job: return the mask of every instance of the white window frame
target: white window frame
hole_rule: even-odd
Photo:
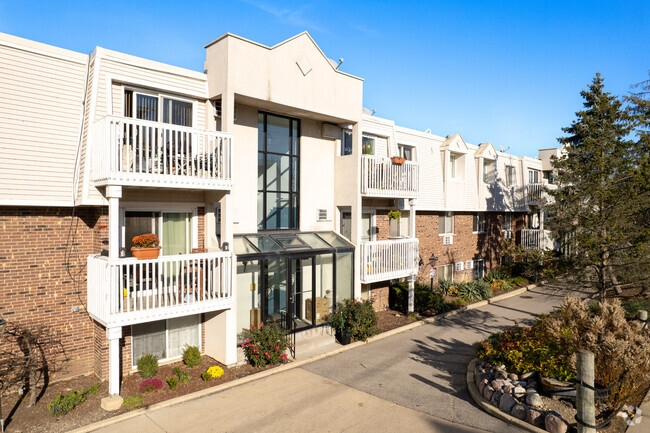
[[[475,212],[473,215],[473,229],[472,233],[474,234],[485,233],[486,229],[486,216],[485,212]],[[474,229],[474,222],[476,218],[478,221],[478,229],[476,232]]]
[[[416,161],[416,147],[414,146],[402,144],[398,144],[399,153],[400,157],[405,159],[408,161]],[[411,154],[411,158],[405,158],[405,154],[404,153],[405,149],[409,150]]]
[[[542,173],[538,170],[533,169],[529,169],[528,171],[529,177],[529,184],[537,184],[541,182],[540,179],[540,173]]]
[[[485,275],[485,260],[483,259],[477,259],[472,261],[473,262],[472,267],[473,265],[472,274],[472,279],[476,281],[482,279]],[[474,277],[476,273],[479,268],[477,265],[479,263],[483,264],[482,265],[482,275],[478,276],[478,278],[474,279]]]
[[[377,149],[377,137],[370,135],[366,134],[362,134],[361,153],[367,155],[376,155]],[[372,148],[373,152],[367,154],[363,152],[363,143],[364,139],[372,140],[373,143]]]
[[[449,267],[450,270],[451,268],[450,278],[447,280],[453,281],[454,273],[454,264],[452,263],[453,264],[439,265],[438,268],[438,281],[444,280],[445,279],[441,278],[443,273],[441,272],[441,268],[444,268]]]
[[[174,320],[173,319],[160,319],[165,321],[165,353],[169,353],[169,326],[168,324],[169,320]],[[198,339],[198,344],[199,350],[202,354],[203,350],[202,346],[201,329],[202,324],[201,321],[201,316],[202,315],[198,314],[199,319],[197,327]],[[133,325],[131,325],[131,351],[132,369],[137,369],[137,359],[134,359],[133,329]],[[182,354],[176,357],[168,357],[157,360],[160,362],[165,362],[180,359],[182,358]],[[160,321],[158,320],[153,320],[152,322]]]
[[[353,146],[354,140],[353,130],[350,128],[341,128],[341,145],[339,151],[340,152],[340,156],[349,156],[353,154],[354,150]],[[350,144],[350,153],[344,153],[345,145],[345,140],[346,134],[349,134],[352,141]]]
[[[496,165],[496,161],[492,159],[487,158],[483,158],[483,183],[486,184],[492,184],[496,182],[496,177],[497,172]],[[492,167],[491,174],[486,171],[486,166],[490,163]]]
[[[450,179],[459,179],[458,174],[458,166],[457,168],[458,160],[463,156],[461,155],[450,151],[449,155]]]
[[[197,123],[197,100],[187,98],[164,92],[127,85],[121,85],[121,103],[122,111],[120,116],[124,116],[125,102],[125,91],[128,90],[133,91],[132,106],[133,119],[137,119],[136,114],[137,100],[136,95],[138,94],[157,97],[158,101],[157,123],[162,123],[163,115],[163,105],[164,99],[169,99],[192,104],[192,123],[191,128],[195,128]]]
[[[453,236],[454,234],[455,219],[454,214],[453,212],[443,212],[443,213],[439,215],[439,236]],[[446,222],[444,224],[446,233],[440,233],[440,220],[442,220],[446,221],[446,216],[447,217],[451,217],[451,232],[447,232],[448,227],[447,226]]]
[[[516,167],[511,165],[506,165],[505,170],[506,168],[506,186],[514,186],[517,184]]]

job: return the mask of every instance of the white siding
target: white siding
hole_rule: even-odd
[[[0,204],[11,205],[72,205],[75,165],[77,154],[88,56],[5,35],[0,35],[0,171],[2,175],[0,186]]]

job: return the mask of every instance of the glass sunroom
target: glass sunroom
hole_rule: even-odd
[[[238,331],[271,320],[276,320],[286,329],[300,330],[324,324],[326,315],[333,311],[337,302],[353,297],[353,262],[354,246],[334,232],[312,232],[290,233],[283,232],[258,234],[238,235],[234,236],[234,252],[237,257],[237,269],[236,286]]]

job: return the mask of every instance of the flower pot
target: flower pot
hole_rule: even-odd
[[[391,159],[392,163],[397,164],[399,165],[404,164],[405,160],[404,158],[398,157],[391,157]]]
[[[344,329],[342,330],[337,328],[336,333],[336,338],[339,342],[339,343],[343,345],[347,345],[351,343],[351,335],[348,330]]]
[[[138,248],[134,247],[130,249],[134,257],[139,260],[154,259],[158,258],[160,251],[161,247],[159,245],[158,247],[144,248]]]

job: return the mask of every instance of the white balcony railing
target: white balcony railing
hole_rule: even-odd
[[[96,185],[124,185],[211,189],[228,189],[232,188],[231,169],[231,158],[232,140],[229,134],[143,120],[113,116],[107,116],[94,123],[90,136],[92,141],[92,179]]]
[[[522,229],[521,234],[521,244],[524,249],[536,249],[540,250],[549,249],[555,249],[555,242],[551,236],[550,231],[546,230],[534,229]]]
[[[549,201],[551,197],[548,193],[548,190],[552,190],[557,189],[557,185],[553,184],[534,183],[525,185],[525,194],[526,200],[528,204],[542,204]]]
[[[361,194],[366,196],[381,197],[416,198],[418,194],[418,163],[411,161],[406,161],[402,164],[393,164],[390,158],[374,156],[375,155],[361,155]]]
[[[369,283],[405,277],[418,273],[419,245],[418,239],[408,238],[406,239],[366,242],[360,243],[361,273],[361,283]]]
[[[88,256],[88,273],[87,286],[88,312],[95,319],[106,326],[121,326],[230,308],[232,304],[232,254],[227,252],[193,254],[162,256],[157,259],[139,260],[133,258],[112,260],[104,256]]]

